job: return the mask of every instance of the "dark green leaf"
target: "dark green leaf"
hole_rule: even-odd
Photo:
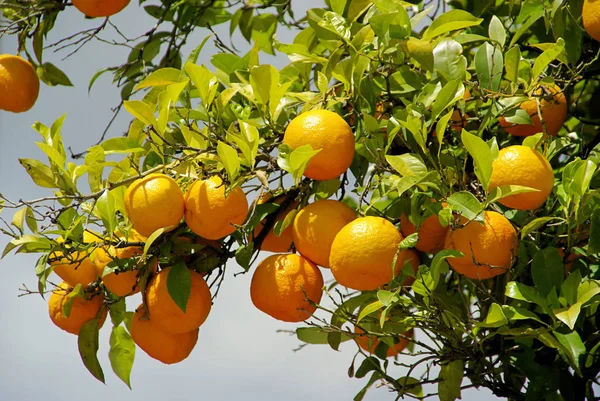
[[[99,348],[99,319],[93,319],[86,322],[81,328],[78,337],[78,347],[80,355],[84,364],[88,370],[95,378],[103,383],[105,383],[104,375],[97,357],[97,352]]]
[[[564,279],[564,268],[561,256],[556,248],[550,247],[539,251],[533,256],[532,271],[532,275],[533,281],[536,287],[540,292],[544,296],[548,295],[553,288],[559,289]]]
[[[191,272],[186,266],[184,262],[181,261],[176,263],[171,267],[167,277],[167,288],[171,298],[184,313],[185,313],[191,290]]]
[[[51,63],[47,62],[37,67],[37,74],[42,81],[48,85],[51,86],[61,85],[66,86],[73,86],[73,85],[65,73],[57,67]]]
[[[439,379],[441,380],[438,384],[439,401],[453,401],[461,398],[461,388],[464,372],[464,361],[460,360],[455,360],[442,365],[440,370]]]
[[[485,89],[489,89],[496,92],[499,89],[502,77],[503,67],[503,59],[502,52],[489,43],[484,43],[478,50],[475,56],[475,65],[480,84]]]
[[[474,195],[469,192],[465,191],[461,191],[453,194],[447,199],[447,203],[449,204],[453,211],[456,211],[469,220],[483,221],[483,206],[477,199]]]
[[[477,136],[471,134],[462,129],[461,139],[464,145],[473,159],[477,176],[486,192],[489,187],[490,180],[492,173],[492,163],[493,161],[490,148],[489,147],[484,140]]]

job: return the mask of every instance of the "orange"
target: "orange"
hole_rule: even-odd
[[[199,328],[183,333],[175,334],[164,331],[154,320],[150,319],[146,312],[146,309],[142,303],[137,309],[131,320],[130,333],[134,342],[138,346],[152,358],[160,361],[166,364],[172,364],[180,362],[187,358],[197,343]]]
[[[196,234],[206,239],[217,240],[233,233],[236,229],[235,225],[242,225],[248,213],[248,204],[246,196],[240,187],[235,187],[226,197],[225,186],[221,178],[216,175],[208,179],[194,182],[187,191],[185,195],[185,217],[188,227]]]
[[[538,113],[537,101],[539,100],[540,104],[540,111],[549,135],[556,135],[560,130],[567,116],[567,103],[566,98],[561,88],[556,85],[552,84],[550,85],[545,85],[544,88],[539,87],[534,91],[534,95],[529,97],[529,99],[520,104],[520,108],[526,112],[531,118],[532,124],[513,124],[509,122],[503,117],[499,117],[499,124],[510,134],[516,136],[528,136],[545,131]]]
[[[339,201],[326,199],[328,200],[320,200],[309,205],[300,210],[296,216],[293,225],[293,237],[296,248],[299,253],[313,262],[325,268],[329,267],[329,261],[332,243],[338,232],[347,224],[356,219],[356,214],[354,210],[344,203]]]
[[[344,226],[336,236],[331,247],[330,264],[331,272],[339,284],[355,290],[373,290],[389,282],[399,274],[406,258],[411,258],[411,254],[406,250],[400,251],[396,260],[396,264],[392,266],[399,245],[403,238],[394,225],[384,218],[373,216],[365,216],[357,219]]]
[[[127,189],[124,196],[124,205],[130,221],[132,222],[135,230],[144,237],[148,237],[155,231],[160,228],[164,228],[169,231],[177,227],[182,219],[184,212],[184,198],[181,190],[175,180],[168,176],[163,174],[150,174],[133,182]]]
[[[97,280],[98,276],[95,268],[89,256],[89,251],[76,251],[69,253],[65,256],[60,250],[56,252],[52,252],[50,256],[52,260],[53,271],[63,280],[68,284],[73,287],[79,284],[85,286]],[[84,230],[83,241],[88,244],[97,241],[102,238],[90,232]],[[60,243],[64,242],[64,238],[60,237],[56,241]],[[67,249],[70,246],[66,245]]]
[[[48,302],[48,307],[50,318],[55,325],[63,330],[73,334],[78,335],[82,326],[88,321],[100,317],[100,328],[103,324],[106,316],[106,307],[99,317],[100,312],[103,307],[103,297],[101,294],[93,295],[85,294],[85,298],[77,297],[73,299],[71,310],[68,317],[63,313],[63,308],[68,299],[67,296],[73,288],[69,286],[66,282],[61,282],[53,292]]]
[[[504,148],[500,150],[497,158],[492,163],[493,168],[490,183],[490,191],[495,188],[506,185],[519,185],[539,190],[535,192],[529,192],[512,195],[502,198],[498,202],[510,208],[521,210],[533,210],[543,205],[553,190],[554,184],[554,173],[551,166],[544,156],[532,148],[525,146],[515,145]]]
[[[415,247],[419,251],[427,253],[435,253],[443,248],[443,246],[448,227],[445,227],[440,224],[438,216],[434,214],[426,218],[418,229],[415,225],[411,223],[408,217],[404,214],[402,214],[400,223],[401,227],[401,231],[404,236],[408,236],[418,231],[419,237]],[[447,205],[444,201],[443,206]]]
[[[377,347],[380,343],[380,340],[374,335],[370,335],[364,334],[365,332],[357,326],[355,326],[355,333],[359,335],[355,337],[356,343],[364,350],[370,354],[374,354]],[[387,352],[387,357],[391,357],[395,356],[401,352],[409,345],[410,341],[406,338],[398,337],[398,342],[395,342],[393,347],[388,347]],[[410,330],[402,334],[408,337],[414,337],[414,330],[410,328]]]
[[[511,268],[517,253],[518,240],[516,231],[510,222],[502,215],[493,211],[485,211],[483,224],[476,221],[469,221],[461,216],[461,223],[466,225],[448,232],[445,242],[444,248],[462,252],[466,256],[447,259],[451,267],[457,272],[469,278],[480,280],[491,278],[505,273]]]
[[[272,228],[264,239],[261,245],[261,250],[278,253],[287,252],[290,250],[293,240],[292,229],[292,225],[289,225],[284,231],[280,233],[280,236],[276,236]],[[298,206],[298,202],[293,200],[285,210],[277,209],[274,213],[278,214],[275,220],[275,224],[285,219],[288,214]],[[257,204],[263,204],[272,198],[273,194],[271,192],[267,192],[258,199]],[[263,220],[256,225],[253,234],[255,238],[260,234],[264,225],[265,221]],[[286,200],[285,196],[275,199],[274,203],[279,205]]]
[[[155,257],[146,265],[142,264],[138,261],[134,267],[127,271],[127,267],[120,267],[113,272],[103,276],[104,269],[108,264],[114,260],[134,258],[142,255],[144,250],[140,247],[135,247],[115,248],[113,245],[106,248],[99,248],[93,253],[92,258],[97,273],[105,287],[114,295],[121,297],[132,295],[140,291],[138,280],[142,273],[145,266],[148,266],[155,274],[159,265]]]
[[[168,275],[172,268],[170,267],[162,270],[156,275],[147,288],[146,299],[148,310],[150,314],[150,318],[165,331],[176,334],[188,332],[201,326],[208,316],[212,306],[212,302],[210,290],[207,284],[200,274],[190,270],[191,280],[191,289],[185,312],[182,311],[172,298],[167,287]]]
[[[331,111],[320,109],[306,112],[299,115],[290,122],[285,131],[283,142],[295,149],[304,145],[310,145],[314,150],[321,149],[308,163],[304,173],[306,177],[316,180],[328,180],[338,177],[346,171],[350,166],[354,157],[355,147],[354,135],[350,127],[342,117]]]
[[[109,17],[121,11],[129,4],[130,0],[73,0],[73,5],[86,16],[91,17]]]
[[[600,41],[600,0],[584,0],[583,5],[582,14],[582,19],[583,25],[587,33],[593,38],[597,41]]]
[[[321,300],[324,282],[322,275],[318,267],[307,259],[297,254],[274,254],[261,261],[254,272],[251,282],[250,293],[252,301],[256,308],[276,319],[287,322],[298,322],[308,319],[316,311],[316,306]]]
[[[30,62],[16,55],[4,54],[0,56],[0,109],[17,113],[23,112],[27,111],[33,107],[38,97],[40,85],[39,79],[34,68]]]

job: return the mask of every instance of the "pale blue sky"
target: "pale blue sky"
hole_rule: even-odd
[[[36,295],[17,298],[22,283],[31,288],[37,287],[34,268],[37,255],[11,255],[0,261],[0,358],[0,401],[43,399],[47,401],[84,398],[89,401],[122,400],[185,400],[192,399],[215,400],[351,400],[364,384],[365,380],[349,379],[346,373],[357,346],[345,342],[338,353],[325,346],[309,346],[298,352],[291,351],[300,344],[293,336],[275,333],[279,329],[294,330],[297,325],[276,321],[255,309],[249,297],[250,274],[232,277],[232,273],[239,271],[235,263],[229,264],[228,275],[207,321],[201,328],[198,343],[188,360],[170,367],[148,357],[138,349],[132,375],[132,392],[113,375],[107,356],[110,321],[101,332],[100,362],[104,368],[107,385],[100,384],[87,372],[78,355],[76,337],[56,328],[49,319],[46,302]],[[45,53],[45,61],[52,61],[67,73],[76,87],[49,87],[42,85],[39,98],[33,109],[23,114],[0,113],[0,192],[13,200],[47,196],[51,193],[34,185],[18,162],[17,157],[45,159],[34,142],[40,137],[30,126],[37,120],[49,125],[64,112],[68,113],[63,129],[64,143],[77,151],[84,150],[97,140],[111,115],[110,108],[119,102],[119,90],[112,85],[108,74],[100,78],[88,97],[87,84],[95,71],[106,66],[119,64],[126,58],[127,50],[92,41],[72,58],[60,61],[66,53],[53,54],[49,49]],[[123,12],[110,19],[124,31],[133,36],[145,32],[154,22],[133,2]],[[61,14],[47,43],[80,30],[97,26],[101,20],[85,20],[77,10],[70,8]],[[369,391],[366,400],[393,400],[395,395],[382,388]],[[111,133],[117,135],[126,130],[130,118],[124,111],[116,120]],[[306,9],[323,5],[319,0],[294,1],[297,15],[303,14]],[[462,397],[467,400],[496,399],[488,393],[471,390]],[[0,44],[2,53],[13,53],[17,50],[14,38],[4,38]],[[188,51],[199,43],[208,32],[198,30],[189,40]],[[216,50],[209,42],[198,61],[209,66],[209,56]],[[288,61],[281,57],[276,60],[262,56],[261,61],[283,66]],[[293,36],[280,29],[277,39],[289,43]],[[128,303],[128,310],[133,310],[141,300],[134,296]],[[245,41],[236,36],[236,47],[244,49]],[[7,244],[7,238],[0,235],[0,250]],[[400,377],[404,371],[399,367],[393,374]],[[10,210],[4,210],[3,218],[10,218]],[[219,32],[227,32],[227,25],[219,27]]]

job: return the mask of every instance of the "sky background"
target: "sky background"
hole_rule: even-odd
[[[54,327],[48,315],[46,301],[37,295],[18,297],[20,287],[36,288],[35,263],[39,255],[10,255],[0,261],[0,401],[43,399],[49,401],[83,397],[88,401],[113,400],[184,400],[195,398],[210,400],[351,400],[367,381],[347,377],[347,372],[357,347],[351,342],[342,344],[338,353],[325,346],[308,346],[297,352],[292,351],[301,344],[296,338],[276,330],[293,330],[300,325],[279,322],[254,308],[249,296],[250,274],[231,277],[239,269],[234,262],[229,265],[226,280],[206,322],[201,328],[197,346],[188,359],[178,364],[168,366],[150,358],[138,348],[131,378],[132,392],[112,373],[108,359],[109,320],[101,331],[99,358],[105,372],[106,386],[95,380],[82,365],[77,349],[77,337]],[[41,136],[30,127],[36,120],[48,125],[65,112],[67,116],[62,132],[65,146],[71,146],[74,152],[83,151],[97,141],[112,114],[109,109],[120,102],[119,89],[112,85],[110,74],[102,75],[88,96],[87,89],[90,78],[102,67],[121,64],[127,56],[128,50],[92,41],[71,58],[61,60],[68,52],[54,53],[48,48],[44,53],[44,59],[60,67],[70,78],[75,87],[49,87],[42,84],[37,104],[29,112],[20,114],[0,112],[0,193],[12,200],[29,199],[51,195],[50,191],[36,186],[18,163],[18,158],[46,159],[35,143]],[[123,11],[110,19],[127,35],[136,36],[148,30],[155,22],[134,1]],[[47,40],[47,44],[81,30],[98,26],[102,20],[88,20],[72,7],[61,13],[54,29]],[[113,125],[109,136],[116,136],[127,130],[131,117],[123,111]],[[302,15],[310,8],[323,6],[323,0],[294,0],[296,16]],[[370,390],[364,400],[392,400],[396,397],[384,388]],[[496,400],[488,391],[469,390],[463,393],[463,400]],[[198,29],[189,39],[183,57],[207,35],[207,31]],[[1,38],[0,52],[16,54],[15,38]],[[217,50],[209,41],[197,62],[209,66],[209,57]],[[280,68],[289,62],[282,56],[275,59],[262,54],[260,62],[273,64]],[[280,28],[277,40],[288,43],[293,39],[293,34]],[[247,43],[238,34],[233,38],[236,48],[246,51]],[[134,310],[140,302],[139,295],[128,299],[128,310]],[[227,39],[229,24],[223,24],[216,29]],[[1,216],[10,221],[13,211],[5,209]],[[0,234],[0,249],[4,248],[9,239]],[[401,377],[406,369],[398,368],[393,371],[394,376]]]

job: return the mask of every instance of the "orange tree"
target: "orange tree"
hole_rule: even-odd
[[[487,387],[496,395],[515,400],[592,400],[600,369],[600,330],[597,311],[600,300],[600,214],[598,74],[600,0],[451,1],[331,0],[301,16],[294,16],[290,0],[224,1],[220,0],[172,1],[140,5],[157,21],[143,36],[120,43],[132,47],[128,59],[119,66],[102,66],[89,83],[108,71],[122,91],[120,105],[132,118],[126,136],[103,139],[69,161],[61,137],[62,116],[49,126],[35,122],[47,160],[20,159],[35,184],[48,189],[48,197],[21,202],[0,196],[2,233],[11,238],[3,253],[40,253],[35,269],[41,294],[51,291],[50,311],[58,326],[76,334],[85,366],[97,379],[105,377],[96,357],[99,330],[108,311],[112,327],[110,359],[116,374],[128,384],[136,344],[155,359],[172,364],[189,356],[227,268],[254,274],[252,298],[257,308],[279,319],[306,323],[295,330],[300,341],[328,345],[336,351],[342,342],[355,340],[358,345],[348,375],[367,379],[359,400],[373,383],[382,382],[400,397],[457,399],[465,387]],[[47,85],[71,84],[59,67],[43,61],[45,37],[70,2],[38,0],[27,3],[3,0],[2,35],[18,35],[19,51]],[[37,83],[18,61],[0,65],[2,109],[21,112],[37,99]],[[253,46],[242,55],[213,32],[188,55],[180,54],[192,31],[225,23]],[[113,26],[107,17],[96,28],[72,34],[55,45],[74,50]],[[135,5],[120,1],[101,5],[79,0],[74,7],[102,17]],[[195,63],[206,40],[214,40],[220,51],[212,55],[210,66]],[[260,62],[262,52],[288,56],[289,64],[280,69]],[[125,310],[125,297],[141,290],[143,303],[135,312]],[[272,245],[280,254],[255,263],[265,239]],[[285,27],[298,31],[292,43],[277,42],[275,32]]]

